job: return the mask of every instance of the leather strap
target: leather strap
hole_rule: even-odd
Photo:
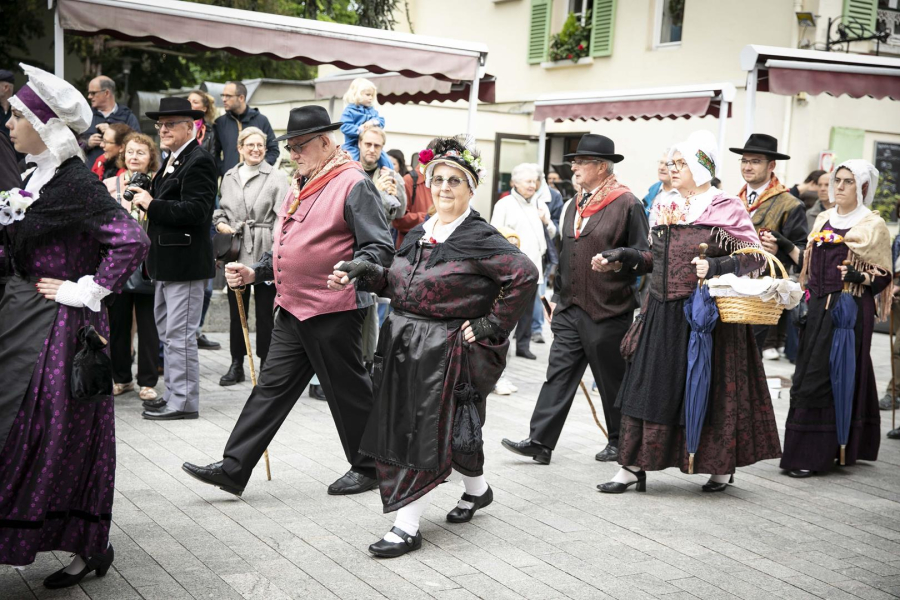
[[[402,539],[408,546],[412,546],[415,541],[415,536],[411,536],[407,533],[398,527],[393,527],[390,531]]]

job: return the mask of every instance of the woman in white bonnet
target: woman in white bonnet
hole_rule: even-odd
[[[880,174],[868,161],[856,159],[842,162],[833,172],[829,186],[829,196],[833,206],[818,215],[808,239],[801,277],[808,291],[808,316],[802,329],[791,394],[791,405],[785,427],[784,451],[780,466],[792,477],[806,477],[831,469],[839,455],[830,363],[833,329],[831,312],[846,282],[858,308],[855,330],[856,371],[849,437],[845,452],[845,466],[853,465],[858,460],[877,460],[880,441],[880,420],[876,384],[870,353],[875,320],[885,320],[889,312],[892,267],[891,238],[884,220],[871,208]]]
[[[23,566],[34,562],[37,552],[60,551],[75,553],[72,563],[43,579],[47,588],[75,586],[89,572],[104,577],[115,557],[109,539],[115,477],[115,423],[111,376],[108,391],[80,401],[72,396],[72,360],[81,346],[76,336],[82,327],[92,326],[102,338],[109,339],[108,314],[102,299],[119,291],[149,251],[149,240],[138,223],[127,214],[85,164],[75,135],[89,127],[92,112],[81,94],[67,82],[37,68],[21,65],[29,80],[10,100],[13,116],[5,123],[16,150],[28,154],[26,161],[37,165],[26,177],[22,190],[10,190],[9,206],[0,207],[0,256],[12,273],[0,306],[0,372],[6,377],[0,389],[0,564]]]

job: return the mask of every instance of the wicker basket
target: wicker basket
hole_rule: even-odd
[[[778,303],[775,299],[764,301],[757,297],[726,297],[716,296],[715,299],[721,321],[727,323],[758,325],[777,325],[785,306]],[[785,280],[788,276],[782,263],[773,255],[761,249],[755,248],[743,248],[732,254],[758,254],[765,257],[772,277],[776,276],[776,264],[782,276]]]

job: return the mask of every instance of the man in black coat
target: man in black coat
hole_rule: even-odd
[[[195,419],[199,417],[199,359],[196,332],[199,327],[206,281],[214,276],[215,271],[212,244],[209,233],[217,190],[217,172],[214,158],[196,143],[193,121],[202,117],[202,111],[193,111],[188,100],[181,98],[162,98],[158,112],[148,112],[147,117],[156,120],[162,146],[169,151],[168,159],[154,178],[149,191],[133,187],[135,194],[133,202],[147,213],[149,220],[148,234],[152,243],[147,262],[150,274],[155,283],[155,313],[160,339],[164,341],[165,394],[161,400],[145,402],[144,418],[154,420]]]
[[[257,109],[249,107],[246,102],[247,88],[240,82],[229,82],[225,85],[222,95],[223,103],[226,113],[216,119],[214,126],[215,134],[214,154],[221,176],[241,161],[237,148],[237,139],[242,129],[249,127],[257,127],[266,134],[266,148],[265,161],[274,166],[279,156],[279,151],[274,132],[266,116],[260,113]]]

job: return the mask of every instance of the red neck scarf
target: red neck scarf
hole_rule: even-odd
[[[628,187],[618,182],[614,175],[610,175],[601,185],[595,193],[586,199],[584,198],[577,202],[576,207],[577,214],[575,238],[578,239],[581,231],[583,220],[592,216],[607,206],[621,195],[631,191]]]

